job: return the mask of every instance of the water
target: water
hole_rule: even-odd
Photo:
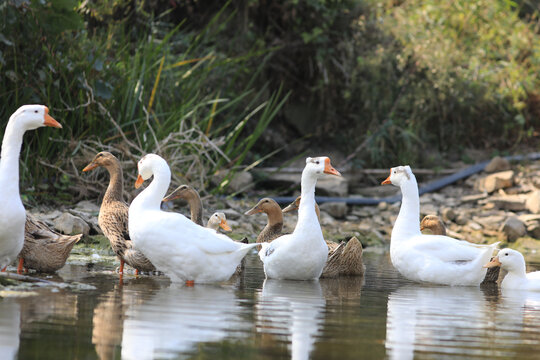
[[[75,281],[94,285],[96,290],[54,290],[50,288],[32,289],[38,295],[25,297],[6,297],[0,300],[0,359],[7,359],[192,359],[272,359],[276,358],[313,359],[360,359],[531,358],[540,352],[540,294],[515,292],[501,294],[496,288],[451,287],[416,284],[401,278],[392,267],[387,253],[364,252],[367,274],[362,278],[322,279],[316,282],[266,280],[259,261],[255,255],[249,255],[244,276],[223,285],[197,285],[193,288],[171,285],[166,277],[125,276],[121,285],[117,275],[106,268],[88,269],[81,265],[68,265],[60,271],[56,280]]]

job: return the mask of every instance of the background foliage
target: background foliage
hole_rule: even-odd
[[[99,175],[80,177],[80,170],[97,150],[112,150],[132,167],[143,152],[160,152],[172,165],[176,182],[188,181],[207,188],[214,173],[231,168],[229,175],[212,189],[225,192],[229,177],[246,166],[257,163],[275,151],[283,151],[277,164],[308,149],[320,151],[336,150],[349,155],[356,166],[390,166],[406,162],[418,166],[440,165],[441,158],[458,156],[467,147],[510,151],[522,143],[537,144],[540,109],[538,74],[540,69],[538,7],[534,1],[486,0],[458,0],[450,2],[410,0],[287,0],[281,1],[231,0],[225,4],[217,0],[127,0],[83,1],[9,0],[0,4],[0,115],[3,123],[21,103],[46,103],[65,127],[61,132],[43,128],[25,138],[23,178],[31,190],[42,194],[70,188],[73,183],[82,182],[80,197],[99,190]]]

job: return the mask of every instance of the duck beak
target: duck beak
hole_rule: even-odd
[[[47,126],[58,128],[62,128],[62,125],[59,123],[52,117],[47,113],[49,113],[49,109],[46,107],[45,106],[44,125]]]
[[[162,202],[166,202],[174,200],[179,198],[180,196],[176,193],[178,192],[174,191],[168,195],[164,198],[163,198]]]
[[[257,213],[261,213],[263,211],[257,206],[253,207],[253,208],[249,210],[244,213],[246,215],[252,215]]]
[[[223,230],[227,231],[227,232],[232,230],[230,226],[227,224],[226,220],[222,219],[220,223],[220,226]]]
[[[297,210],[298,210],[298,208],[296,204],[296,202],[294,202],[290,204],[289,205],[282,209],[282,213],[286,213],[291,212]]]
[[[135,183],[135,188],[137,189],[143,184],[144,180],[140,174],[139,174],[137,179]]]
[[[99,165],[93,162],[92,162],[86,166],[82,171],[85,172],[92,170],[98,167]]]
[[[391,179],[390,181],[391,173],[390,171],[390,175],[380,184],[383,185],[392,184]]]
[[[422,224],[420,227],[420,231],[423,231],[425,228]]]
[[[502,265],[500,261],[499,260],[498,256],[494,257],[496,258],[492,258],[492,260],[488,263],[483,266],[485,268],[490,268],[500,266]]]
[[[339,176],[341,176],[341,174],[334,168],[332,166],[329,158],[326,158],[325,160],[325,164],[324,173]]]

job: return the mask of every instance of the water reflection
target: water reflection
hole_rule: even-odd
[[[259,295],[259,300],[256,306],[257,316],[257,331],[262,333],[271,334],[277,339],[288,342],[292,359],[307,359],[314,346],[316,338],[320,333],[324,322],[324,310],[326,303],[319,281],[292,281],[265,279],[262,291]]]
[[[492,338],[485,326],[487,322],[494,320],[495,315],[489,312],[490,306],[483,293],[479,288],[471,287],[446,287],[415,285],[409,285],[400,288],[389,295],[387,306],[387,319],[386,346],[388,355],[392,359],[412,359],[416,353],[428,352],[442,354],[459,354],[463,356],[480,355],[486,355],[491,352],[485,347],[475,346],[484,339]]]
[[[8,298],[6,299],[0,299],[0,354],[2,355],[2,359],[15,359],[19,348],[19,338],[21,330],[20,327],[20,305],[13,299]]]
[[[194,287],[180,287],[172,285],[158,291],[143,303],[130,305],[126,310],[123,325],[122,348],[122,359],[133,359],[176,358],[178,354],[193,351],[198,343],[219,341],[229,337],[242,336],[243,333],[237,330],[248,329],[252,326],[241,318],[241,308],[232,288],[208,285],[198,285]]]

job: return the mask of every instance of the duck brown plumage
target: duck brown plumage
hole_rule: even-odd
[[[191,219],[196,224],[203,226],[203,211],[202,202],[199,193],[194,188],[189,185],[181,185],[163,199],[164,202],[171,201],[177,199],[181,199],[186,200],[190,209]]]
[[[39,272],[43,272],[50,273],[55,272],[64,266],[72,248],[81,238],[83,234],[73,235],[67,235],[61,234],[48,227],[44,222],[40,221],[27,212],[26,216],[24,245],[19,255],[19,268],[33,269]]]
[[[267,224],[259,234],[257,238],[257,242],[270,242],[282,235],[283,223],[283,216],[282,211],[278,203],[274,200],[270,198],[263,198],[252,208],[244,213],[247,215],[252,215],[258,213],[263,213],[267,214]]]
[[[98,167],[103,167],[109,172],[110,178],[109,183],[102,202],[98,218],[98,223],[101,229],[110,242],[113,250],[120,260],[120,273],[123,273],[123,266],[124,262],[139,271],[151,272],[155,270],[153,264],[145,257],[143,253],[133,247],[133,244],[129,236],[128,225],[128,218],[129,206],[123,201],[123,175],[122,168],[118,159],[112,154],[108,152],[100,152],[94,158],[82,171],[92,170]]]
[[[446,235],[446,227],[443,221],[436,215],[426,215],[422,220],[420,224],[420,231],[429,230],[433,235]],[[494,267],[492,268],[488,268],[484,279],[481,284],[496,283],[499,277],[500,267]]]

